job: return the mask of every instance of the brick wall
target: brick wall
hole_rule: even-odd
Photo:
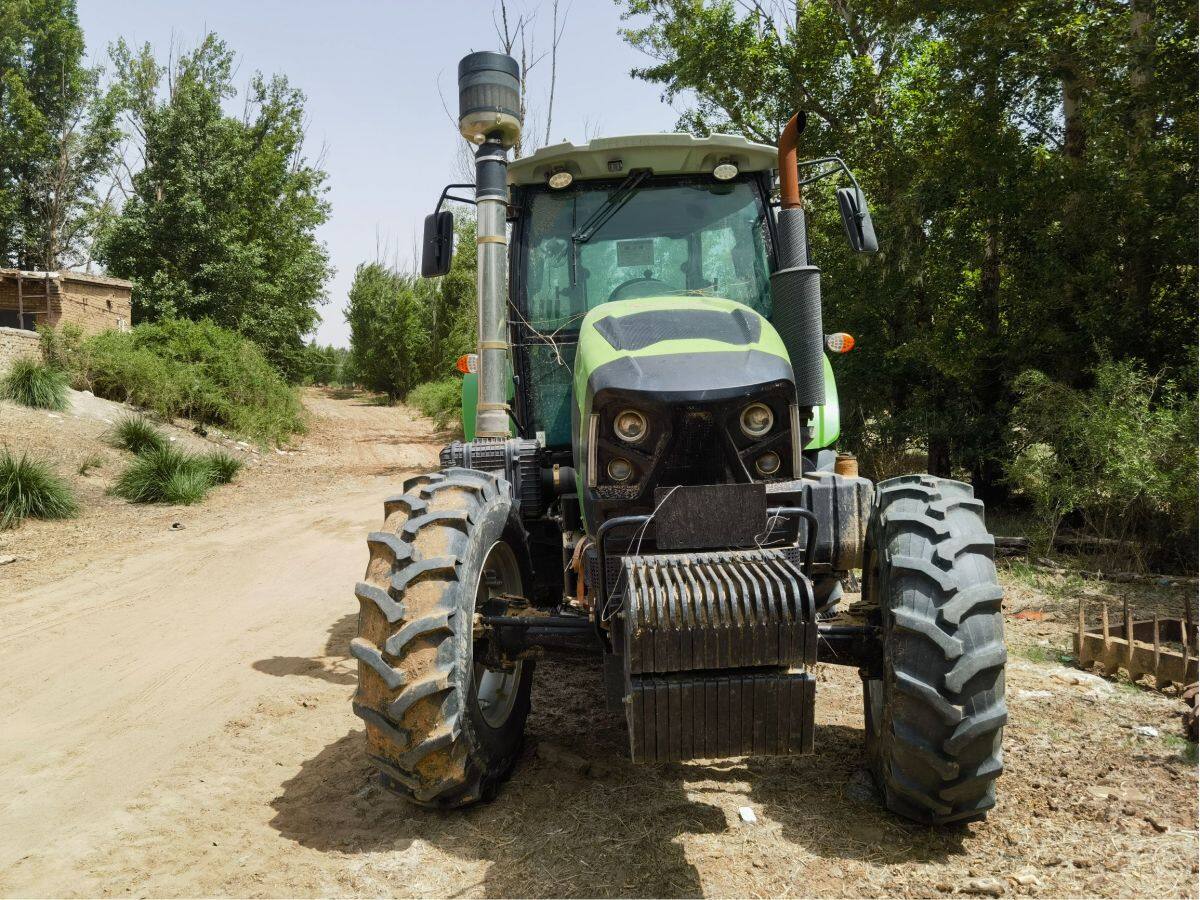
[[[129,287],[79,281],[66,276],[63,281],[63,289],[59,303],[58,323],[72,322],[88,333],[110,329],[127,330],[131,324],[131,293]]]
[[[22,291],[27,325],[48,325],[57,326],[68,323],[76,325],[89,334],[109,329],[124,330],[131,326],[131,287],[127,281],[78,273],[64,272],[54,274],[49,280],[49,299],[45,297],[47,281],[43,278],[24,277]],[[19,307],[16,279],[13,272],[0,272],[0,312],[7,312],[7,316],[0,316],[0,324],[7,324]]]
[[[45,324],[48,320],[46,313],[46,301],[38,297],[29,297],[30,293],[41,294],[45,291],[45,281],[40,279],[36,283],[29,279],[24,279],[23,290],[25,297],[24,308],[27,322]],[[16,280],[12,275],[0,272],[0,311],[14,312],[19,309]],[[58,284],[51,279],[51,312],[55,309]],[[2,324],[6,326],[17,324],[10,321],[10,317],[6,316]]]
[[[33,332],[0,326],[0,374],[7,372],[13,362],[23,356],[40,357],[39,342],[38,336]]]

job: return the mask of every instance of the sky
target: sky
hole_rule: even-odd
[[[149,42],[164,59],[170,46],[191,48],[207,30],[216,31],[239,56],[238,86],[243,90],[253,71],[284,74],[308,96],[310,157],[324,151],[332,216],[317,235],[327,245],[334,268],[316,340],[347,347],[349,331],[342,314],[356,265],[381,255],[409,262],[425,215],[431,211],[444,184],[454,179],[460,138],[442,103],[456,113],[456,66],[466,52],[498,49],[492,0],[130,0],[78,0],[78,13],[92,61],[105,62],[109,45],[121,36],[134,46]],[[559,48],[551,143],[566,139],[581,144],[587,136],[672,131],[679,114],[660,99],[660,87],[631,79],[628,71],[649,61],[620,38],[620,8],[611,0],[572,0]],[[552,0],[509,0],[510,23],[523,8],[535,18],[532,33],[536,53],[549,49]],[[546,57],[532,69],[529,103],[543,140],[550,60]]]

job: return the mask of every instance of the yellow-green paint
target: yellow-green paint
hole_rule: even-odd
[[[679,309],[709,309],[729,312],[736,309],[749,310],[744,304],[719,298],[664,296],[615,301],[599,305],[588,313],[580,327],[579,348],[573,373],[576,402],[584,408],[587,378],[599,366],[623,356],[654,356],[677,353],[728,352],[730,344],[708,339],[664,340],[636,351],[616,350],[595,328],[595,321],[610,315],[618,317],[644,311]],[[813,438],[805,449],[818,449],[833,446],[840,434],[840,409],[836,381],[828,356],[824,358],[825,405],[816,409],[810,423],[815,429]],[[478,393],[478,376],[468,372],[462,380],[462,422],[466,441],[474,440]],[[762,319],[759,341],[740,348],[760,350],[788,358],[784,343],[770,323]]]
[[[825,404],[815,409],[810,425],[815,429],[813,438],[804,449],[820,449],[833,445],[840,435],[840,410],[837,387],[830,360],[826,354],[824,361]]]
[[[461,392],[461,416],[465,440],[474,441],[478,398],[478,375],[474,373],[468,373],[463,376]],[[509,382],[509,402],[513,400],[513,389],[511,376]],[[510,434],[516,435],[515,424],[510,420]]]
[[[727,353],[732,349],[729,343],[711,339],[695,338],[659,341],[637,350],[617,350],[595,328],[596,322],[608,316],[617,318],[641,312],[667,310],[705,310],[725,312],[741,311],[759,318],[761,326],[759,340],[736,346],[737,350],[755,350],[776,355],[788,360],[787,351],[779,335],[767,320],[744,304],[736,301],[699,296],[658,296],[608,302],[597,306],[588,312],[581,325],[573,378],[575,398],[584,417],[587,413],[586,388],[590,374],[603,365],[624,357],[653,357],[677,354],[701,355],[707,353]]]

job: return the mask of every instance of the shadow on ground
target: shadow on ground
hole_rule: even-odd
[[[309,677],[343,685],[356,685],[357,677],[348,650],[349,642],[354,635],[357,623],[357,613],[349,613],[330,626],[322,657],[274,657],[254,662],[251,666],[256,670],[276,677],[299,676]]]
[[[376,787],[360,727],[352,729],[306,762],[273,802],[272,826],[286,837],[314,850],[341,853],[404,852],[419,840],[461,860],[488,862],[482,882],[465,887],[435,880],[446,877],[445,866],[423,867],[406,886],[413,894],[464,892],[498,896],[694,896],[705,893],[706,884],[694,862],[705,856],[706,875],[721,869],[723,856],[737,856],[742,866],[757,858],[768,870],[789,871],[800,848],[818,857],[933,862],[961,852],[962,832],[924,829],[902,823],[883,810],[861,771],[861,729],[837,724],[819,726],[817,753],[811,757],[645,767],[628,764],[624,720],[605,709],[599,664],[553,661],[539,665],[525,751],[511,780],[493,803],[446,814],[414,807]],[[565,747],[598,764],[599,777],[572,774],[535,751],[540,741]],[[737,816],[740,805],[754,807],[761,822],[751,831]]]

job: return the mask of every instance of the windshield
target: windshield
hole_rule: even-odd
[[[538,332],[574,332],[587,311],[604,302],[646,296],[676,295],[716,296],[739,301],[768,317],[770,313],[769,275],[765,209],[753,182],[720,183],[707,180],[693,183],[640,184],[633,195],[583,241],[571,238],[606,202],[620,184],[580,184],[576,189],[535,193],[530,204],[525,244],[525,314],[531,327]]]

